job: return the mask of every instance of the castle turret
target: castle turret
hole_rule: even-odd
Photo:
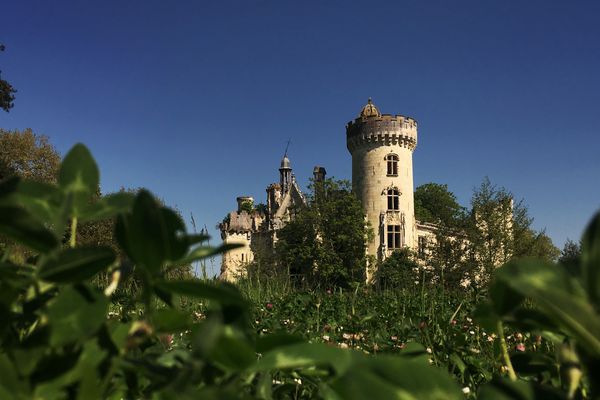
[[[417,123],[414,119],[399,115],[381,114],[370,98],[358,117],[346,125],[347,147],[352,157],[352,181],[353,189],[361,201],[368,220],[375,234],[373,240],[368,245],[368,254],[375,256],[380,260],[384,259],[394,250],[405,246],[414,248],[416,243],[414,208],[412,154],[417,144]]]
[[[293,178],[292,174],[292,170],[290,161],[286,154],[284,156],[279,167],[280,175],[280,179],[281,191],[282,195],[286,193],[289,189],[292,183]]]

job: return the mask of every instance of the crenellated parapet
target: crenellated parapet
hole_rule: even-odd
[[[382,115],[361,116],[353,121],[349,122],[346,127],[347,143],[347,149],[351,152],[365,145],[373,144],[378,145],[397,145],[407,148],[412,151],[417,147],[417,121],[412,118],[400,115],[394,115],[384,114]]]

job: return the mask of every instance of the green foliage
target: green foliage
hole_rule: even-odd
[[[427,222],[441,225],[445,227],[454,228],[462,226],[465,216],[465,208],[459,205],[454,194],[448,190],[447,184],[428,183],[417,187],[414,194],[415,214],[416,219],[422,222]]]
[[[32,185],[26,181],[10,180],[0,183],[0,230],[19,245],[28,246],[34,255],[18,265],[10,260],[11,247],[0,255],[0,374],[0,397],[20,399],[161,398],[213,398],[218,399],[271,398],[338,398],[359,399],[370,393],[382,398],[462,398],[460,391],[449,375],[411,352],[394,357],[370,357],[359,352],[302,342],[290,335],[259,336],[254,332],[248,304],[239,291],[231,286],[193,280],[166,280],[166,270],[228,249],[202,247],[205,236],[188,234],[180,217],[144,190],[90,203],[84,194],[91,195],[98,185],[97,168],[87,149],[78,144],[66,157],[60,171],[59,185]],[[115,218],[119,251],[107,246],[78,245],[76,226],[78,219]],[[120,308],[111,302],[115,287],[131,264],[141,286],[133,309]],[[100,273],[110,273],[113,281],[103,290],[88,283],[90,278]],[[191,314],[184,308],[190,298],[201,302],[202,312]],[[67,249],[62,240],[65,229],[71,225]],[[340,209],[324,205],[319,210],[325,214]],[[6,215],[20,210],[12,219]]]
[[[348,182],[328,179],[323,182],[315,183],[309,196],[308,205],[295,211],[294,219],[278,232],[278,240],[275,250],[283,269],[312,283],[328,286],[339,286],[348,287],[356,283],[364,283],[366,266],[365,245],[370,233],[365,223],[361,202],[352,193]]]
[[[502,187],[498,188],[485,178],[480,186],[473,192],[471,217],[466,230],[468,239],[470,258],[475,261],[476,267],[471,269],[476,273],[483,273],[482,277],[484,282],[490,278],[495,268],[511,260],[529,257],[535,257],[551,261],[555,261],[559,255],[559,251],[544,231],[537,232],[531,228],[533,220],[529,215],[528,210],[523,201],[514,202],[512,193]]]
[[[377,281],[379,286],[383,288],[400,288],[414,285],[415,280],[419,280],[420,277],[419,268],[414,255],[408,248],[403,248],[395,251],[381,263],[377,271]]]
[[[19,176],[26,179],[49,183],[56,182],[60,160],[60,156],[56,150],[48,141],[46,136],[36,134],[30,129],[26,129],[22,131],[15,130],[11,131],[0,129],[0,180],[15,176]]]
[[[254,211],[254,205],[253,201],[250,200],[246,200],[242,202],[240,206],[240,211],[245,211],[250,214],[251,213]]]
[[[589,386],[589,398],[597,398],[600,394],[600,388],[595,377],[600,375],[600,322],[597,274],[600,269],[600,237],[599,233],[600,214],[597,214],[588,227],[582,239],[581,272],[576,275],[564,265],[529,259],[513,261],[499,268],[492,283],[489,302],[480,306],[478,312],[480,322],[502,336],[504,323],[540,335],[555,342],[560,349],[555,359],[542,363],[537,367],[550,375],[558,363],[561,374],[561,387],[567,391],[569,399],[585,395],[585,387]],[[502,350],[512,381],[517,379],[508,350],[505,345]],[[522,398],[543,398],[532,394]],[[529,384],[534,389],[536,384]],[[537,392],[531,388],[530,393]]]
[[[16,91],[9,82],[0,78],[0,108],[7,112],[13,107],[13,102],[15,98],[13,94],[17,92]],[[5,50],[5,46],[2,44],[0,44],[0,52],[3,52]]]
[[[268,210],[267,205],[263,203],[259,203],[255,205],[254,210],[260,214],[266,215]]]
[[[574,275],[580,274],[580,266],[581,248],[580,244],[576,243],[569,239],[567,239],[562,250],[561,250],[558,262],[563,265]]]

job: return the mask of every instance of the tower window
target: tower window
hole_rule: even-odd
[[[386,156],[387,166],[387,176],[397,176],[398,174],[398,156],[395,154],[389,154]]]
[[[399,210],[399,193],[398,189],[392,188],[394,189],[388,189],[387,192],[387,206],[388,210]]]
[[[400,225],[388,225],[387,228],[387,241],[388,249],[398,249],[402,246],[401,241],[401,229]]]

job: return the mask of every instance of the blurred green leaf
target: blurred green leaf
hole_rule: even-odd
[[[273,333],[272,334],[259,336],[256,341],[256,351],[260,353],[264,353],[279,347],[295,344],[303,343],[305,341],[302,337],[282,332]]]
[[[17,372],[8,356],[4,352],[0,356],[0,398],[7,399],[26,399],[30,398],[28,386],[26,382],[19,379]]]
[[[246,302],[238,290],[231,286],[223,284],[217,285],[194,280],[182,280],[180,281],[175,280],[171,281],[163,281],[156,283],[156,286],[167,292],[189,297],[213,300],[222,304],[232,304],[246,306]]]
[[[600,319],[592,306],[587,300],[583,291],[575,280],[568,275],[562,266],[554,264],[549,264],[542,261],[525,259],[509,263],[498,269],[497,278],[510,286],[521,294],[534,300],[541,311],[558,324],[592,354],[600,357]]]
[[[50,282],[65,283],[74,283],[83,281],[92,277],[100,271],[104,270],[114,262],[116,258],[114,251],[110,247],[104,246],[99,246],[95,247],[84,247],[64,249],[52,257],[47,259],[41,266],[37,275],[42,279]]]
[[[581,248],[582,274],[582,281],[586,288],[587,292],[597,311],[600,311],[600,211],[594,217],[588,226],[583,236]]]
[[[0,199],[3,199],[10,196],[12,194],[16,192],[18,186],[20,181],[20,177],[12,177],[5,180],[1,181],[0,182]]]
[[[28,210],[33,216],[41,221],[45,221],[54,225],[61,215],[62,203],[64,199],[63,193],[55,186],[50,184],[34,181],[23,180],[19,182],[17,194],[15,194],[18,204]]]
[[[192,322],[190,313],[180,311],[173,309],[161,309],[155,311],[152,315],[152,320],[154,328],[157,332],[175,333],[189,329]]]
[[[478,324],[487,332],[493,332],[497,333],[498,328],[497,324],[500,318],[496,313],[493,307],[488,300],[487,302],[482,302],[477,305],[473,313],[473,316]]]
[[[534,385],[530,382],[522,381],[512,381],[505,379],[494,379],[493,381],[482,386],[477,394],[477,399],[482,400],[565,400],[564,395],[557,391],[550,388],[546,388]]]
[[[69,151],[62,161],[59,173],[58,182],[60,187],[67,191],[74,192],[81,192],[91,194],[95,192],[99,185],[99,173],[98,168],[91,154],[85,145],[78,143]]]
[[[58,179],[58,183],[63,192],[71,196],[72,202],[71,217],[79,217],[82,211],[89,204],[91,196],[96,193],[99,187],[99,171],[94,159],[85,145],[78,143],[69,151],[63,160],[60,167]]]
[[[100,220],[114,217],[116,215],[130,211],[135,199],[135,195],[127,192],[119,192],[111,194],[102,197],[95,202],[91,203],[81,211],[80,218],[81,222],[86,222]]]
[[[241,371],[252,365],[256,360],[256,354],[245,338],[239,334],[236,335],[231,327],[226,326],[210,353],[210,359],[226,369],[233,371]]]
[[[59,244],[57,239],[42,223],[35,219],[23,209],[18,207],[4,206],[0,206],[0,232],[15,241],[41,253],[46,253],[52,250]]]
[[[55,347],[85,339],[96,332],[105,321],[106,314],[108,307],[108,299],[102,294],[97,291],[81,285],[64,287],[55,299],[50,303],[47,313],[51,329],[51,333],[49,341],[50,345]]]
[[[176,265],[186,265],[199,260],[216,255],[224,253],[233,249],[239,248],[244,246],[241,244],[230,243],[215,247],[198,247],[194,249],[188,254],[182,258],[171,263],[171,264]]]
[[[263,356],[253,368],[256,371],[266,371],[278,369],[287,369],[306,368],[315,366],[328,367],[332,368],[337,375],[343,375],[351,366],[354,352],[333,347],[319,343],[311,344],[303,343],[278,347],[262,355]]]
[[[136,196],[131,213],[119,216],[116,228],[116,235],[119,243],[125,250],[132,260],[154,273],[159,273],[165,261],[181,259],[187,249],[187,243],[184,237],[185,233],[185,227],[182,220],[173,211],[159,205],[149,192],[142,190]]]
[[[411,360],[403,358],[384,356],[362,358],[331,384],[332,389],[343,399],[363,399],[367,398],[384,399],[463,399],[464,397],[457,385],[447,373],[420,360]]]
[[[535,376],[544,372],[547,372],[554,376],[558,375],[558,364],[556,359],[545,354],[537,352],[525,352],[521,353],[516,353],[511,355],[511,361],[516,372],[520,375],[526,375]]]
[[[490,303],[496,315],[503,316],[509,313],[519,306],[525,297],[513,289],[507,284],[500,279],[492,283],[489,289],[489,295]]]

